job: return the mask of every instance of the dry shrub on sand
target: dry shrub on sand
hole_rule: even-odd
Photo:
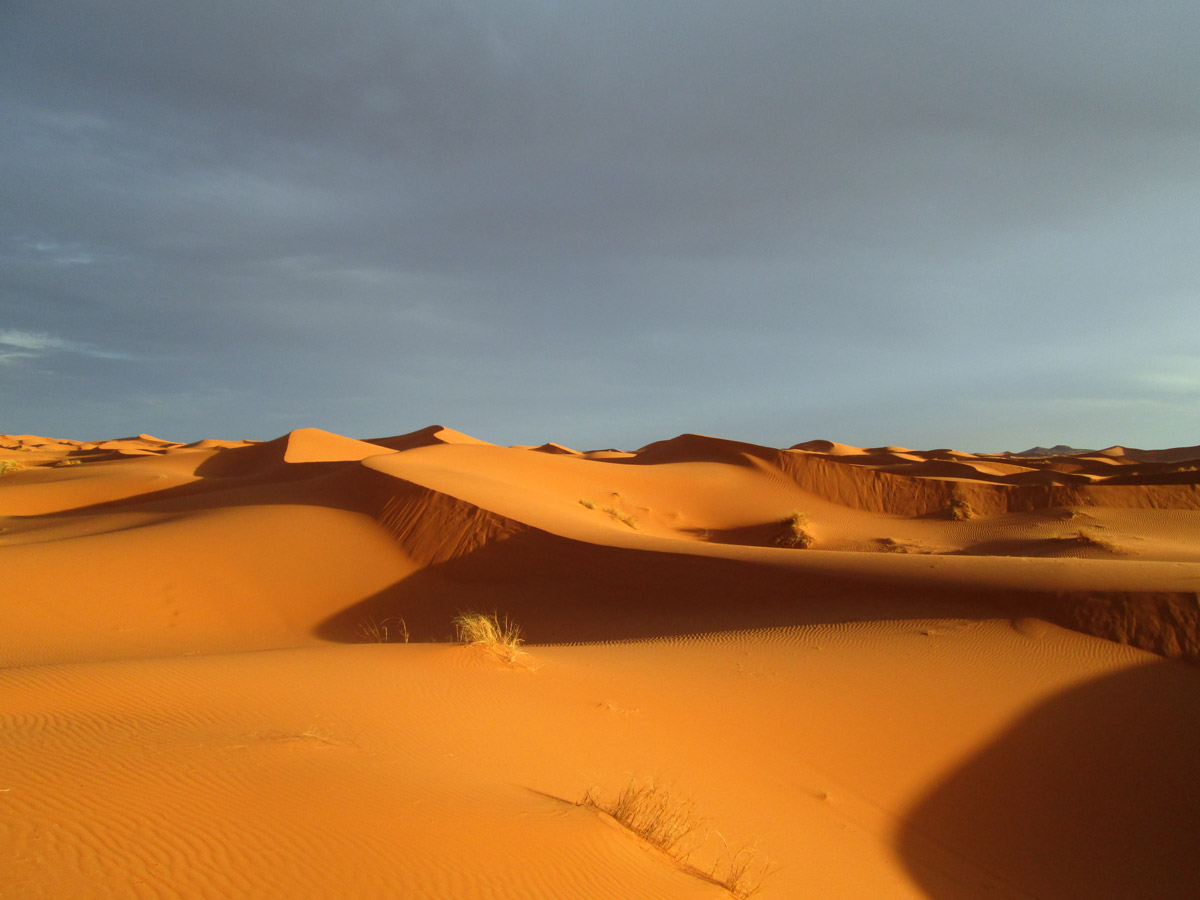
[[[738,898],[747,898],[758,892],[764,879],[775,870],[772,862],[754,845],[731,849],[722,836],[726,856],[716,864],[710,877],[717,881]],[[720,862],[724,862],[723,874],[718,877],[717,872],[722,870]]]
[[[633,780],[609,803],[602,802],[595,789],[589,789],[582,800],[583,805],[600,809],[647,842],[682,861],[690,855],[690,851],[684,852],[681,846],[688,837],[694,835],[703,826],[703,821],[694,814],[691,802],[677,800],[669,788],[654,780],[640,782]]]
[[[967,520],[973,517],[975,513],[969,502],[964,499],[955,497],[950,501],[949,510],[949,518],[959,521]]]
[[[637,517],[631,514],[625,513],[613,506],[606,506],[600,507],[594,500],[587,498],[582,498],[578,501],[581,505],[590,510],[594,510],[598,509],[618,521],[636,530],[637,528]]]
[[[771,863],[755,846],[732,848],[719,833],[707,831],[706,820],[695,814],[693,804],[676,796],[668,787],[653,779],[645,780],[631,779],[628,785],[611,801],[603,801],[595,789],[588,789],[580,804],[603,811],[643,840],[666,853],[688,872],[723,887],[737,898],[748,898],[759,891],[762,882],[772,869]],[[689,857],[707,841],[710,834],[716,834],[724,848],[710,870],[706,871],[688,862]]]
[[[511,665],[521,652],[519,648],[523,642],[520,628],[506,616],[501,618],[495,613],[464,612],[457,615],[453,620],[458,640],[466,644],[483,646]]]
[[[4,475],[19,470],[23,468],[22,464],[15,460],[9,459],[0,460],[0,475]]]
[[[379,621],[370,618],[360,623],[358,629],[359,636],[365,643],[376,643],[409,642],[409,634],[405,620],[398,617],[390,617]]]
[[[806,515],[798,511],[794,511],[782,520],[783,532],[777,537],[776,542],[779,546],[804,549],[811,547],[815,540],[808,528],[808,519]]]
[[[616,520],[621,522],[631,528],[637,530],[637,517],[633,515],[622,512],[614,507],[603,507],[602,511],[606,513]]]

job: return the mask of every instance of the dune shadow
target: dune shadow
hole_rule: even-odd
[[[1125,670],[1063,692],[1025,713],[989,744],[941,780],[904,817],[896,844],[905,864],[931,900],[978,900],[995,897],[1061,900],[1191,900],[1200,886],[1200,670],[1167,660]]]
[[[319,638],[341,642],[362,642],[362,623],[403,617],[413,640],[445,640],[451,636],[450,619],[465,610],[498,611],[519,622],[529,642],[543,644],[646,639],[721,631],[872,620],[951,617],[974,618],[997,615],[997,607],[981,590],[941,591],[934,596],[922,585],[860,574],[818,572],[764,562],[589,544],[530,530],[487,543],[468,553],[426,567],[322,621],[314,631]]]
[[[786,532],[779,520],[773,520],[768,522],[722,529],[709,529],[693,528],[683,529],[683,532],[710,543],[764,547],[777,546],[781,537],[785,536]]]
[[[1058,558],[1063,557],[1078,557],[1090,555],[1122,556],[1120,549],[1113,545],[1092,541],[1076,536],[1051,537],[994,539],[975,543],[952,552],[948,555]]]

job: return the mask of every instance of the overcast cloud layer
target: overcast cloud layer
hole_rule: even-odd
[[[858,444],[1017,450],[1035,444],[1167,446],[1200,443],[1200,15],[1194,1],[760,2],[573,0],[190,3],[4,0],[0,15],[0,430],[96,439],[147,430],[172,439],[273,436],[307,424],[366,438],[442,423],[496,442],[635,447],[685,430],[781,445],[821,436]]]

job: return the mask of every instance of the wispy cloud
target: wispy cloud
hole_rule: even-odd
[[[26,359],[36,358],[56,352],[63,352],[77,354],[95,358],[127,360],[132,359],[130,355],[98,348],[84,343],[68,340],[48,333],[9,329],[0,329],[0,364],[10,364]]]
[[[70,266],[75,265],[85,265],[95,262],[97,258],[94,254],[86,251],[79,244],[62,244],[51,241],[26,242],[27,249],[35,253],[46,261],[56,265]]]
[[[43,333],[14,330],[0,330],[0,344],[21,350],[36,351],[40,352],[54,350],[70,349],[74,346],[68,341]]]
[[[1182,394],[1200,398],[1200,356],[1188,356],[1179,355],[1161,358],[1156,361],[1155,367],[1140,374],[1137,378],[1139,383],[1161,394],[1170,395]]]
[[[99,254],[83,243],[75,241],[59,241],[43,237],[31,237],[27,235],[20,234],[12,236],[0,246],[0,254],[12,261],[18,261],[53,267],[67,267],[93,264],[101,258]]]

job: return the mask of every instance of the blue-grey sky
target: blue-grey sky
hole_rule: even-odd
[[[818,437],[858,444],[996,450],[1043,444],[1166,446],[1200,443],[1200,14],[1194,0],[845,0],[838,2],[727,0],[211,0],[190,4],[137,0],[3,0],[0,24],[0,430],[92,439],[146,431],[171,439],[269,437],[306,425],[369,438],[441,423],[495,442],[631,448],[688,430],[780,446]]]

